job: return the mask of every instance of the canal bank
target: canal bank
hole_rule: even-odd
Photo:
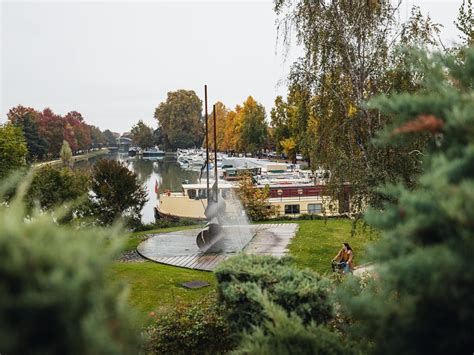
[[[75,156],[72,157],[74,163],[83,161],[87,161],[90,159],[102,156],[107,155],[110,153],[109,149],[105,148],[99,150],[88,152],[88,153]],[[54,165],[52,166],[58,165],[62,163],[61,159],[57,159],[55,160],[47,161],[39,163],[33,164],[33,169],[38,168],[45,165]]]

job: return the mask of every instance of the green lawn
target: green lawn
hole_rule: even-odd
[[[111,279],[120,282],[124,283],[130,287],[130,303],[138,310],[144,312],[148,312],[152,311],[161,312],[173,307],[176,303],[191,303],[215,289],[215,278],[213,274],[209,272],[198,271],[159,264],[153,262],[147,261],[145,262],[114,263],[110,271]],[[195,290],[185,289],[179,283],[196,280],[208,281],[211,286]]]
[[[110,270],[111,280],[126,283],[130,288],[130,301],[139,311],[146,312],[154,311],[161,312],[173,307],[177,302],[191,303],[215,289],[215,279],[213,273],[174,267],[147,261],[145,262],[114,263]],[[289,247],[290,253],[295,259],[298,266],[310,268],[322,274],[330,272],[330,262],[341,247],[342,242],[348,242],[354,249],[356,265],[364,262],[365,249],[367,245],[377,239],[376,234],[360,229],[356,235],[351,236],[351,221],[343,219],[330,219],[328,220],[314,220],[296,221],[299,225],[299,231]],[[125,250],[133,250],[144,238],[146,234],[169,232],[182,229],[199,228],[199,226],[188,226],[184,227],[176,227],[129,234]],[[212,286],[197,290],[191,290],[180,287],[180,282],[199,280],[208,281]]]
[[[290,255],[294,257],[297,264],[301,266],[310,268],[322,274],[331,272],[331,268],[330,264],[332,259],[342,247],[342,243],[348,242],[354,250],[355,264],[359,265],[364,262],[366,247],[378,238],[377,234],[367,228],[364,230],[362,226],[357,228],[355,235],[351,236],[351,221],[346,219],[328,219],[326,220],[310,220],[298,221],[299,226],[299,230],[289,247]]]

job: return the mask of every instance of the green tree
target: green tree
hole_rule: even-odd
[[[166,102],[162,102],[155,110],[154,116],[157,120],[163,136],[165,149],[171,149],[197,147],[202,145],[204,128],[203,129],[202,110],[202,102],[193,90],[179,90],[174,92],[168,92]]]
[[[72,167],[74,163],[72,151],[70,147],[68,142],[64,139],[59,155],[62,162],[64,166]]]
[[[268,132],[268,126],[265,120],[265,110],[263,106],[257,102],[256,102],[250,95],[244,103],[240,114],[242,114],[240,132],[240,147],[242,151],[249,152],[254,154],[265,148]]]
[[[104,140],[105,138],[105,143],[109,146],[116,146],[117,144],[117,138],[114,134],[113,132],[112,132],[108,129],[107,129],[103,132]]]
[[[0,180],[17,170],[26,166],[27,146],[21,128],[9,123],[0,126]]]
[[[292,29],[296,31],[297,40],[303,46],[304,56],[294,63],[289,78],[290,84],[288,96],[290,131],[297,144],[297,149],[311,158],[312,168],[323,167],[331,171],[333,193],[337,193],[344,182],[352,183],[353,209],[361,211],[367,203],[377,206],[382,200],[375,188],[380,182],[401,180],[409,186],[414,186],[416,173],[421,171],[419,159],[411,152],[422,149],[426,141],[425,137],[420,137],[398,149],[377,146],[373,142],[378,130],[391,122],[393,118],[367,107],[364,103],[378,95],[392,92],[413,91],[417,89],[421,73],[409,69],[406,52],[399,50],[401,46],[420,46],[435,45],[439,26],[433,23],[429,17],[423,17],[419,9],[414,8],[410,18],[405,24],[398,21],[398,6],[389,0],[372,1],[333,0],[328,1],[275,0],[275,10],[280,18],[279,27],[288,40]]]
[[[108,138],[107,140],[104,134],[98,127],[90,125],[91,137],[91,143],[93,148],[100,148],[107,144],[108,144]]]
[[[139,120],[137,124],[132,127],[131,132],[133,143],[137,146],[143,149],[153,147],[154,145],[154,140],[153,129],[145,124],[142,120]]]
[[[34,202],[38,202],[40,208],[46,210],[62,206],[68,202],[73,202],[87,195],[90,187],[90,175],[85,171],[79,170],[75,170],[65,167],[55,167],[48,164],[35,170],[35,174],[28,192],[27,198],[31,205]]]
[[[141,223],[141,211],[147,200],[147,193],[144,187],[140,182],[138,176],[127,168],[123,163],[113,160],[100,159],[94,166],[92,170],[92,176],[91,189],[93,193],[91,200],[89,214],[97,218],[97,222],[104,225],[110,225],[118,219],[123,218],[129,226],[133,227]]]
[[[1,283],[0,292],[0,346],[4,354],[128,354],[137,352],[138,335],[131,318],[131,310],[126,303],[126,291],[110,282],[107,276],[107,270],[119,251],[119,246],[116,228],[104,230],[90,229],[81,229],[58,225],[53,216],[47,213],[35,213],[27,220],[21,203],[26,187],[22,184],[17,195],[8,206],[0,204],[0,255],[2,259],[0,266]]]
[[[48,143],[44,138],[40,136],[38,130],[37,117],[37,113],[34,109],[20,105],[9,110],[7,116],[10,122],[22,129],[28,149],[27,161],[32,162],[38,159],[43,159],[48,149]]]
[[[467,47],[474,45],[474,14],[473,9],[472,0],[464,0],[459,10],[457,21],[454,22],[457,28],[461,33],[462,46]]]
[[[419,177],[417,188],[411,191],[401,185],[388,185],[382,190],[387,201],[383,211],[372,210],[366,217],[369,223],[383,232],[383,238],[374,251],[373,257],[376,262],[378,276],[361,292],[358,284],[350,283],[341,294],[340,304],[354,322],[349,329],[354,337],[365,340],[373,353],[402,354],[459,354],[472,352],[474,341],[471,330],[474,322],[474,299],[471,294],[474,287],[474,266],[471,255],[474,245],[474,208],[474,104],[472,98],[474,94],[474,48],[466,52],[465,62],[460,62],[456,57],[431,54],[419,54],[419,60],[425,73],[422,90],[415,95],[402,94],[388,99],[383,97],[372,105],[398,118],[396,122],[384,132],[383,138],[391,144],[403,145],[411,135],[429,135],[430,141],[422,155],[425,167],[423,174]]]
[[[286,139],[290,138],[290,134],[288,109],[288,105],[283,100],[282,96],[277,96],[274,103],[274,106],[271,111],[271,125],[273,129],[272,139],[275,143],[276,151],[279,154],[283,152],[283,147],[281,146],[281,142]]]

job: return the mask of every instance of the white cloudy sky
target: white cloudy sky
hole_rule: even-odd
[[[263,1],[202,1],[91,2],[2,1],[0,5],[0,29],[1,33],[0,54],[0,122],[5,122],[8,109],[19,104],[40,109],[49,107],[61,115],[73,110],[81,112],[87,121],[104,129],[109,128],[118,132],[126,131],[140,119],[156,127],[153,117],[154,108],[165,99],[168,91],[184,88],[193,90],[203,98],[203,84],[208,83],[210,103],[220,100],[230,107],[242,102],[250,94],[270,111],[275,96],[286,92],[284,85],[277,85],[285,78],[292,60],[298,55],[298,50],[293,48],[288,61],[284,61],[282,47],[276,47],[276,27],[272,1]],[[448,43],[455,41],[457,36],[453,23],[462,0],[431,1],[427,0],[405,0],[401,16],[406,15],[409,5],[416,4],[431,15],[434,21],[444,25],[442,39]]]

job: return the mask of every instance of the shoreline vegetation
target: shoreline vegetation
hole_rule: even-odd
[[[91,158],[99,156],[106,155],[110,153],[110,150],[107,148],[102,148],[97,150],[96,150],[88,152],[88,153],[76,155],[77,156],[72,156],[72,159],[73,163],[74,163],[87,160]],[[50,165],[54,166],[59,165],[63,163],[60,157],[57,159],[51,160],[32,164],[32,168],[35,169],[39,168],[46,165]]]

